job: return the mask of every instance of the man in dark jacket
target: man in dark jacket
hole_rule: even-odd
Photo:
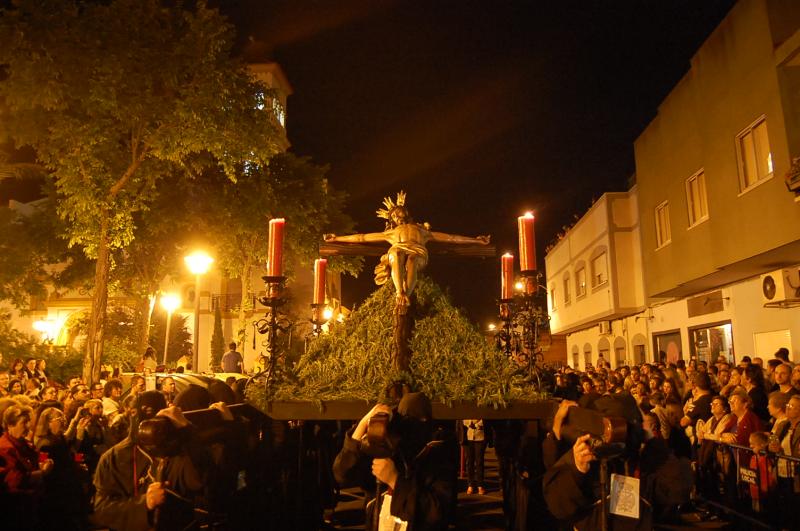
[[[204,479],[201,473],[205,464],[202,449],[194,449],[187,443],[191,426],[177,407],[167,408],[163,394],[157,391],[147,391],[138,396],[135,417],[132,421],[129,436],[102,455],[95,474],[94,483],[96,489],[94,519],[97,524],[107,526],[118,531],[150,529],[184,529],[194,521],[194,501],[201,496],[204,490]],[[154,449],[145,447],[141,440],[140,426],[143,421],[156,417],[167,417],[175,430],[169,441],[182,447],[168,458],[157,458]]]
[[[432,411],[430,401],[423,393],[407,393],[401,400],[395,413],[387,405],[377,404],[345,437],[344,445],[334,462],[334,475],[340,485],[355,484],[361,486],[367,493],[376,492],[375,479],[388,488],[391,494],[385,494],[368,509],[367,530],[375,531],[375,510],[382,518],[393,518],[397,524],[407,523],[407,531],[422,531],[447,529],[456,497],[457,466],[452,456],[457,454],[453,440],[451,446],[431,434]],[[398,416],[391,421],[400,439],[391,448],[391,457],[381,458],[371,458],[368,454],[366,435],[371,418],[382,413]]]

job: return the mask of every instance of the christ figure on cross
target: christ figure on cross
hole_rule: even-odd
[[[332,234],[325,235],[325,242],[365,243],[374,242],[389,242],[390,249],[383,255],[375,269],[375,280],[378,285],[384,284],[390,276],[394,285],[396,294],[396,306],[402,314],[410,304],[410,298],[416,283],[418,273],[427,265],[428,257],[427,243],[433,241],[454,244],[472,244],[489,245],[490,236],[470,237],[432,231],[427,223],[419,224],[413,221],[405,204],[406,194],[402,191],[397,194],[396,204],[391,198],[385,198],[383,203],[385,207],[377,211],[378,217],[388,220],[384,232],[336,236]]]

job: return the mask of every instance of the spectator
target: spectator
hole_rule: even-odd
[[[745,368],[742,378],[742,385],[750,397],[752,402],[752,410],[759,418],[764,426],[769,422],[768,400],[765,390],[763,372],[761,368],[755,364],[751,364]]]
[[[680,427],[691,427],[693,431],[698,421],[708,419],[711,415],[711,402],[712,396],[710,386],[710,380],[707,373],[698,372],[694,375],[693,382],[693,398],[690,404],[685,411],[685,414],[680,421]]]
[[[53,460],[53,468],[44,480],[44,490],[42,502],[42,528],[47,529],[80,530],[86,528],[88,511],[83,493],[81,478],[82,471],[76,463],[72,450],[65,437],[66,418],[60,410],[53,406],[44,410],[38,419],[34,439],[36,448]],[[85,424],[85,419],[79,421]]]
[[[6,372],[2,372],[0,375],[0,398],[2,398],[9,395],[10,381],[10,375]]]
[[[131,379],[130,395],[135,397],[139,394],[144,392],[146,387],[146,381],[144,377],[140,375],[134,375]]]
[[[785,363],[790,363],[789,356],[789,349],[785,347],[781,347],[775,352],[774,357],[781,360]]]
[[[90,392],[90,398],[102,401],[104,394],[104,384],[100,382],[95,382],[92,386]]]
[[[789,427],[789,420],[786,415],[786,407],[788,404],[790,396],[779,391],[774,391],[769,395],[768,402],[768,410],[773,420],[770,433],[777,437],[778,440],[782,439]]]
[[[10,396],[14,396],[23,394],[24,389],[23,388],[23,380],[16,379],[12,379],[9,383],[8,390]]]
[[[137,366],[137,372],[145,372],[149,369],[150,373],[155,372],[157,367],[156,354],[155,350],[152,346],[148,346],[142,358]]]
[[[736,444],[746,447],[749,443],[749,435],[755,431],[761,431],[762,427],[761,419],[751,411],[752,401],[749,395],[744,390],[738,390],[733,392],[729,400],[731,411],[737,418],[737,422],[736,427],[733,433],[724,433],[721,437],[721,441]]]
[[[117,379],[111,379],[104,385],[104,397],[102,401],[104,415],[110,423],[114,421],[115,416],[120,413],[120,403],[119,401],[123,391],[123,385],[121,381]]]
[[[25,365],[24,369],[26,374],[26,378],[28,379],[32,378],[36,376],[36,358],[26,358]]]
[[[793,387],[791,379],[792,375],[792,369],[787,363],[780,363],[775,369],[773,373],[774,380],[774,384],[771,391],[779,391],[790,395],[798,393],[799,391]]]
[[[466,433],[464,439],[464,445],[466,453],[466,463],[468,478],[468,483],[467,494],[472,494],[477,491],[479,495],[485,495],[484,478],[484,455],[486,444],[484,428],[484,424],[482,419],[468,419],[462,421],[464,427],[466,427]]]
[[[174,402],[177,395],[175,383],[174,379],[168,376],[161,379],[161,391],[165,398],[167,405],[170,406],[174,405]]]
[[[224,354],[222,360],[222,364],[223,372],[230,373],[243,373],[243,359],[241,354],[236,351],[237,345],[234,341],[229,344],[229,351]]]
[[[18,358],[13,361],[9,370],[9,375],[12,380],[17,380],[21,382],[27,378],[27,373],[25,370],[25,365],[21,359]]]
[[[49,377],[46,371],[46,360],[42,359],[36,360],[34,375],[45,385],[49,384],[48,383],[48,379]]]
[[[27,439],[30,429],[31,409],[18,405],[10,405],[3,413],[3,423],[4,433],[0,440],[0,461],[3,465],[1,477],[3,482],[4,491],[0,499],[0,506],[3,510],[3,519],[4,529],[40,529],[38,518],[40,514],[38,504],[43,488],[43,480],[53,467],[53,461],[48,458],[39,459],[39,454]]]
[[[750,459],[749,468],[755,471],[758,477],[758,484],[751,484],[749,489],[750,493],[752,510],[756,512],[760,512],[765,508],[765,504],[768,499],[771,492],[775,490],[776,484],[776,477],[769,460],[767,456],[762,454],[767,449],[769,438],[769,434],[765,432],[752,432],[749,439],[749,444],[753,454]]]

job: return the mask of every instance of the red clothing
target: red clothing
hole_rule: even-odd
[[[734,431],[736,435],[736,444],[743,446],[749,446],[749,438],[751,433],[759,431],[763,431],[761,420],[752,411],[748,410],[741,418],[737,420],[737,424]]]
[[[777,480],[776,475],[769,462],[767,456],[753,454],[750,459],[749,468],[758,474],[758,485],[754,484],[749,485],[750,494],[752,502],[752,506],[755,511],[760,511],[764,510],[764,504],[768,497],[769,493],[777,487]]]
[[[38,470],[38,451],[25,439],[15,439],[9,433],[5,433],[0,439],[0,477],[4,482],[8,493],[33,493],[38,485],[32,478],[32,473]]]

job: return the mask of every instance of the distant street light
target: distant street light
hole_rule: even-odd
[[[200,281],[203,274],[207,273],[214,259],[206,253],[202,251],[196,251],[183,259],[191,273],[195,275],[194,319],[194,325],[193,340],[194,345],[192,362],[194,371],[199,371],[199,322],[200,300]]]
[[[492,323],[491,322],[488,326],[488,330],[491,331],[495,331],[496,329],[496,324]]]
[[[160,302],[162,307],[167,313],[166,330],[162,365],[166,365],[170,330],[171,318],[173,312],[179,307],[180,307],[181,301],[180,297],[176,294],[165,294],[161,296]]]

